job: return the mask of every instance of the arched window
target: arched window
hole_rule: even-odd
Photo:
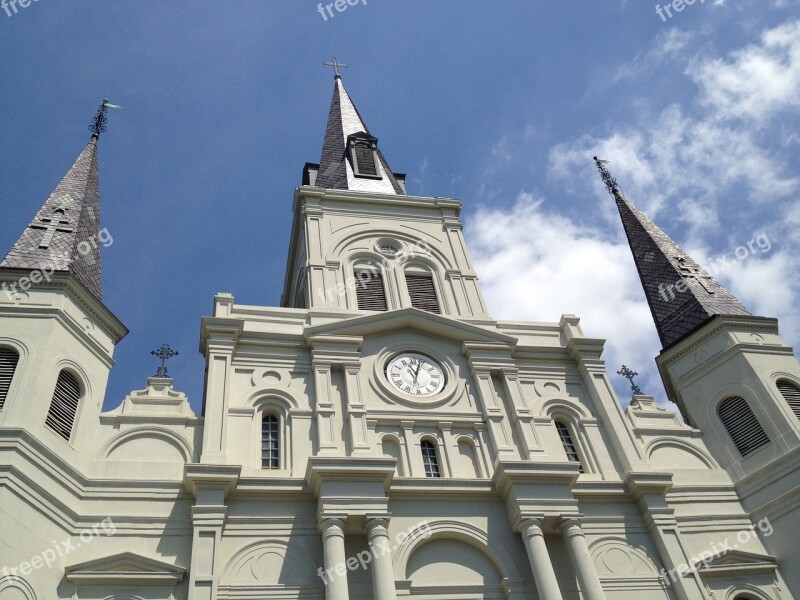
[[[71,373],[62,370],[59,374],[54,392],[46,419],[46,425],[59,435],[66,440],[70,439],[81,394],[81,389],[78,380]]]
[[[556,420],[555,425],[561,442],[569,461],[572,462],[578,463],[580,472],[583,473],[584,471],[576,446],[573,441],[569,428],[563,422]]]
[[[776,385],[787,403],[796,417],[800,420],[800,388],[793,383],[787,380],[779,380]]]
[[[432,275],[430,274],[421,274],[406,272],[405,277],[407,287],[412,307],[421,310],[437,314],[441,312]]]
[[[421,443],[421,450],[425,469],[426,477],[439,478],[441,475],[438,458],[435,445],[430,440],[423,440]]]
[[[744,457],[749,455],[770,442],[769,438],[744,398],[736,396],[723,400],[718,407],[718,415],[740,454]]]
[[[262,422],[262,469],[280,469],[280,432],[279,427],[280,423],[279,418],[273,415],[264,415]]]
[[[4,405],[8,395],[13,377],[19,360],[19,355],[14,349],[6,347],[0,347],[0,410]]]

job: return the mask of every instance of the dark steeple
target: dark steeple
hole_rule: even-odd
[[[594,157],[604,183],[616,202],[640,278],[663,348],[668,348],[713,318],[718,315],[751,315],[743,305],[705,271],[672,240],[623,195],[616,181],[604,166],[605,162]]]
[[[405,194],[404,190],[377,146],[377,138],[373,137],[345,89],[338,68],[345,65],[331,63],[336,69],[334,87],[320,163],[315,185],[323,188],[362,191],[389,194]]]
[[[77,159],[1,263],[0,267],[46,272],[69,272],[97,298],[102,300],[101,270],[99,248],[101,243],[99,225],[100,221],[98,165],[97,146],[99,135],[105,128],[105,109],[107,105],[105,101],[90,127],[93,132],[92,137]]]

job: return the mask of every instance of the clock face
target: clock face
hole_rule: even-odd
[[[443,371],[435,361],[423,355],[409,353],[405,353],[397,356],[388,363],[386,370],[387,377],[391,385],[396,389],[406,395],[414,397],[428,397],[437,394],[444,388],[445,382]]]

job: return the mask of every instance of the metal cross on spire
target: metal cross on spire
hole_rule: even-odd
[[[108,108],[121,108],[120,106],[112,104],[106,99],[104,99],[97,111],[89,126],[89,130],[92,131],[92,137],[99,138],[99,135],[107,130],[107,123],[108,119],[107,114]]]
[[[607,168],[604,166],[610,161],[601,159],[595,156],[593,158],[601,175],[601,177],[609,193],[614,197],[623,195],[616,180],[611,175]]]
[[[164,343],[158,350],[151,351],[151,354],[161,359],[161,364],[154,377],[161,378],[168,378],[167,372],[166,361],[170,358],[176,356],[180,353],[171,349],[168,344]]]
[[[642,390],[636,385],[634,381],[634,377],[638,376],[638,373],[631,370],[626,365],[622,365],[621,369],[617,373],[628,379],[630,382],[631,388],[634,396],[639,395],[643,395]]]
[[[325,66],[329,66],[334,68],[335,78],[340,78],[341,76],[339,69],[342,68],[347,68],[348,66],[347,64],[339,63],[335,56],[332,61],[327,61],[322,64]]]

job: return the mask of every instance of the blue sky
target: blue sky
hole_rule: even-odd
[[[290,229],[292,195],[305,162],[318,162],[333,83],[331,71],[320,64],[334,56],[349,64],[343,81],[394,170],[408,173],[409,193],[460,198],[465,230],[492,316],[503,319],[557,321],[562,313],[577,313],[587,334],[608,339],[606,357],[621,399],[628,399],[625,382],[612,373],[624,362],[639,371],[642,389],[665,399],[654,363],[658,342],[614,206],[593,170],[591,155],[603,155],[626,194],[699,261],[719,267],[713,273],[755,313],[779,318],[784,339],[795,348],[800,342],[800,202],[800,1],[700,0],[663,21],[650,0],[450,1],[366,0],[324,21],[315,3],[300,0],[151,2],[38,0],[9,17],[0,9],[0,81],[2,85],[0,195],[3,209],[0,248],[8,250],[88,140],[87,125],[103,96],[124,107],[112,113],[100,147],[102,221],[114,240],[103,252],[104,301],[132,331],[117,348],[105,406],[114,408],[130,390],[142,388],[158,364],[148,352],[166,341],[182,353],[169,366],[176,388],[187,393],[197,410],[203,390],[203,359],[198,351],[200,318],[210,313],[215,292],[226,291],[242,304],[279,304]],[[764,234],[770,247],[736,259],[736,249]]]

